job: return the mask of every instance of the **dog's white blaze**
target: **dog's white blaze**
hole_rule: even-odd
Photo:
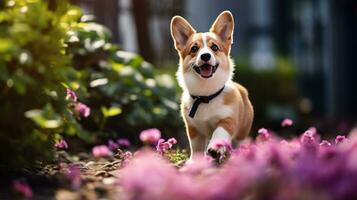
[[[209,53],[211,56],[210,60],[207,63],[211,65],[216,65],[216,59],[214,55],[212,53],[210,49],[207,45],[207,33],[202,33],[202,36],[203,46],[199,51],[198,55],[196,59],[196,63],[194,64],[199,65],[201,65],[205,63],[205,62],[201,60],[201,55],[207,53]]]
[[[224,140],[231,141],[231,136],[225,129],[221,127],[217,127],[213,133],[210,141],[208,145],[207,149],[213,148],[214,142],[217,140]]]
[[[202,37],[204,49],[205,48],[207,47],[207,40],[206,42],[207,38],[207,34],[206,36],[207,33],[202,33]]]

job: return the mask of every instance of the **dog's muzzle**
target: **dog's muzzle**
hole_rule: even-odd
[[[195,65],[193,68],[197,73],[201,75],[201,77],[205,78],[209,78],[213,76],[213,75],[216,71],[219,65],[218,63],[215,65],[211,65],[206,63],[204,64],[203,64],[199,66]]]

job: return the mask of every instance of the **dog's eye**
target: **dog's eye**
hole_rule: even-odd
[[[219,47],[215,44],[214,43],[211,47],[211,49],[215,52],[219,50]]]
[[[196,53],[197,52],[199,48],[197,46],[193,46],[190,51],[192,53]]]

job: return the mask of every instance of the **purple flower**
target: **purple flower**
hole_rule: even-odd
[[[81,115],[83,117],[87,118],[90,114],[91,111],[89,107],[86,105],[80,102],[78,102],[75,106],[75,111]]]
[[[177,143],[177,140],[175,138],[172,138],[168,139],[165,143],[165,140],[163,139],[159,139],[158,144],[157,142],[156,148],[157,152],[162,153],[160,154],[164,153],[172,148],[173,145]]]
[[[269,131],[265,128],[260,128],[258,131],[259,135],[257,137],[257,141],[268,141],[271,137],[271,135]]]
[[[130,151],[126,151],[125,153],[124,151],[123,158],[123,159],[127,160],[125,159],[131,159],[133,155],[132,154]]]
[[[143,143],[147,144],[151,144],[152,145],[156,144],[161,137],[161,133],[158,129],[154,128],[150,129],[144,130],[140,133],[140,139]]]
[[[315,136],[317,134],[317,130],[316,127],[312,127],[308,128],[308,129],[312,135],[313,136]]]
[[[330,147],[331,145],[331,143],[326,140],[322,140],[320,144],[321,147]]]
[[[290,118],[286,118],[281,122],[281,126],[283,127],[292,126],[293,124],[293,120],[289,119]]]
[[[124,194],[126,199],[244,199],[263,197],[267,199],[315,199],[319,197],[327,197],[331,199],[355,199],[356,195],[355,189],[357,185],[357,133],[348,137],[342,136],[336,137],[336,143],[344,142],[340,145],[334,145],[326,140],[320,141],[320,137],[314,128],[306,131],[299,137],[284,140],[276,136],[271,138],[269,131],[265,129],[260,129],[258,138],[265,138],[264,142],[249,141],[238,146],[223,163],[209,161],[203,156],[196,160],[196,154],[180,168],[175,166],[162,156],[148,151],[140,151],[127,163],[123,157],[125,165],[120,174],[119,191]],[[172,139],[167,140],[161,139],[157,145],[158,151],[163,152],[171,147],[176,141]],[[219,149],[230,145],[229,141],[218,141],[212,146]],[[219,167],[212,165],[220,163]]]
[[[156,148],[157,152],[162,153],[164,153],[170,149],[171,149],[172,145],[171,143],[167,142],[166,143],[164,139],[159,139],[158,144],[157,142]]]
[[[131,144],[129,140],[124,138],[120,139],[118,139],[117,142],[118,145],[123,148],[127,148],[130,147]]]
[[[210,170],[213,166],[213,158],[210,156],[194,156],[192,160],[187,161],[183,167],[181,168],[180,169],[181,172],[191,175],[199,175],[203,173],[205,173],[205,171]]]
[[[265,128],[260,128],[258,131],[259,134],[267,134],[270,132]]]
[[[13,186],[14,190],[21,194],[26,198],[32,198],[33,194],[31,187],[26,183],[25,182],[17,181],[13,181]]]
[[[122,158],[123,159],[122,162],[122,166],[127,166],[129,162],[132,158],[133,156],[131,152],[129,151],[127,151],[123,153]]]
[[[347,140],[347,138],[346,137],[342,135],[338,135],[337,137],[336,135],[335,142],[337,144],[338,144],[343,142]]]
[[[59,140],[54,146],[59,149],[68,149],[68,145],[66,141],[62,138],[62,139]]]
[[[70,99],[74,102],[77,102],[78,98],[76,94],[73,90],[67,88],[66,91],[67,94],[66,99]]]
[[[72,187],[75,188],[79,188],[81,185],[81,173],[79,167],[75,165],[71,165],[68,170],[67,177],[71,182]]]
[[[314,132],[310,130],[305,131],[304,133],[301,137],[300,141],[302,144],[309,145],[314,145],[316,141],[314,137]]]
[[[93,147],[92,152],[93,156],[96,157],[104,157],[112,155],[112,153],[106,145],[101,145]]]
[[[123,195],[127,195],[125,199],[140,199],[144,200],[157,199],[183,199],[179,197],[181,194],[175,192],[175,188],[180,189],[185,185],[184,180],[178,177],[178,173],[174,167],[169,163],[162,158],[148,151],[138,153],[121,171],[120,174],[120,184],[124,191]],[[184,185],[178,188],[179,184],[183,184]]]
[[[108,141],[108,145],[107,145],[110,150],[113,151],[117,150],[119,147],[119,145],[112,140],[111,139]]]
[[[175,138],[171,138],[167,140],[167,142],[173,145],[177,143],[177,140]]]

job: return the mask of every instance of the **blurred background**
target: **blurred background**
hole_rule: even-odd
[[[301,128],[308,126],[319,126],[326,132],[333,134],[346,132],[355,123],[357,111],[357,81],[355,77],[357,70],[355,55],[357,23],[357,2],[353,0],[254,0],[250,1],[236,0],[198,0],[192,1],[170,0],[108,0],[104,1],[86,0],[72,0],[72,2],[82,7],[85,13],[94,15],[97,20],[110,28],[113,34],[113,41],[125,50],[138,53],[161,70],[174,74],[177,67],[178,57],[173,45],[169,29],[170,19],[175,15],[183,15],[199,31],[207,31],[218,14],[224,10],[230,10],[235,18],[235,29],[232,56],[237,64],[235,79],[247,87],[250,93],[256,112],[255,127],[268,126],[269,122],[277,127],[281,119],[288,117],[294,119]]]
[[[68,140],[73,151],[87,149],[96,144],[102,144],[110,139],[127,138],[134,144],[141,145],[137,134],[146,128],[159,128],[164,138],[175,136],[183,147],[187,143],[182,120],[179,113],[179,100],[181,91],[175,79],[178,59],[169,30],[170,20],[175,15],[182,15],[199,31],[207,31],[221,11],[230,10],[236,18],[232,56],[236,64],[235,79],[248,89],[255,111],[255,118],[251,135],[256,136],[258,128],[264,127],[272,130],[285,137],[298,136],[311,126],[315,126],[322,137],[326,138],[340,134],[345,135],[356,125],[357,111],[357,65],[355,57],[357,44],[357,0],[219,0],[101,0],[72,0],[68,2],[56,0],[2,0],[0,6],[0,144],[3,149],[0,154],[0,167],[32,165],[37,160],[52,157],[51,149],[54,143],[64,136]],[[284,118],[294,119],[294,127],[282,128],[280,124]],[[78,96],[78,100],[66,96],[67,89],[73,90]],[[90,114],[82,114],[90,108]]]

